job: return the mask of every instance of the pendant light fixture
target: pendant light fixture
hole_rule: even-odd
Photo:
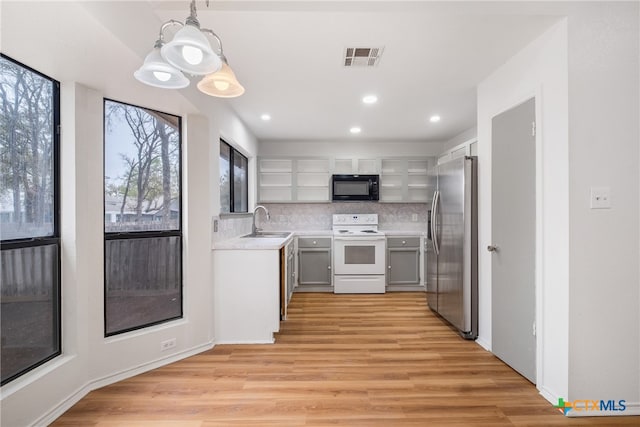
[[[148,85],[161,88],[176,89],[180,89],[188,86],[190,82],[179,70],[164,61],[161,55],[161,50],[162,42],[159,38],[156,42],[154,49],[147,55],[143,64],[134,74],[135,78]]]
[[[233,71],[229,66],[226,61],[223,61],[222,69],[219,71],[205,76],[197,85],[198,89],[204,93],[213,96],[226,98],[237,97],[243,94],[245,90],[243,86],[238,82]]]
[[[237,97],[243,94],[245,90],[243,86],[239,83],[224,54],[220,38],[212,30],[205,30],[213,36],[217,41],[220,48],[219,54],[222,61],[222,66],[220,70],[205,76],[197,85],[198,89],[202,92],[211,96],[227,98]]]
[[[197,16],[195,0],[191,0],[190,7],[190,14],[184,24],[178,21],[170,20],[162,24],[154,49],[147,55],[142,66],[134,73],[134,77],[143,83],[159,88],[178,89],[189,86],[189,81],[183,73],[194,75],[206,75],[198,85],[199,90],[208,95],[219,97],[236,97],[244,93],[244,89],[237,80],[224,55],[220,38],[210,29],[201,29]],[[174,35],[172,40],[165,42],[164,35],[165,29],[171,26],[179,26],[183,27]],[[214,52],[207,38],[207,34],[213,37],[218,44],[219,52]],[[207,7],[210,2],[206,0]]]

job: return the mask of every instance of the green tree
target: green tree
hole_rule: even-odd
[[[0,196],[4,200],[11,198],[13,203],[13,222],[18,229],[24,224],[30,224],[39,227],[51,221],[53,202],[52,176],[53,170],[52,156],[53,148],[53,87],[51,81],[5,58],[0,58],[0,110],[2,114],[0,118],[1,135],[0,140]]]
[[[131,198],[134,202],[133,206],[136,216],[136,222],[141,222],[143,218],[143,213],[160,211],[163,224],[168,224],[171,220],[171,204],[174,199],[173,194],[177,194],[178,180],[172,180],[172,176],[178,176],[179,158],[179,135],[177,127],[160,114],[134,106],[110,102],[107,108],[108,129],[112,130],[116,122],[125,123],[131,135],[131,140],[125,143],[133,147],[132,153],[119,153],[125,171],[111,187],[118,189],[122,199],[120,210],[122,218]]]

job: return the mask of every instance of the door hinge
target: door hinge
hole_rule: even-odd
[[[535,336],[536,336],[536,325],[535,320],[532,325],[532,335]]]
[[[57,125],[57,130],[56,128],[57,134],[57,135],[61,135],[61,125]]]
[[[531,125],[531,136],[535,137],[536,135],[536,122],[534,121],[532,121]]]

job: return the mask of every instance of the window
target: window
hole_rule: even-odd
[[[180,117],[105,99],[104,104],[104,207],[105,257],[105,337],[149,326],[182,317],[182,244],[181,221],[181,121]]]
[[[222,140],[220,142],[220,190],[221,212],[248,212],[248,159],[238,151]]]
[[[0,59],[0,296],[1,385],[6,384],[61,353],[59,202],[59,83],[1,54]]]

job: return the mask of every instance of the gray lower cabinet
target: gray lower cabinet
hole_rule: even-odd
[[[302,237],[298,239],[298,285],[331,285],[332,281],[331,260],[331,237]]]
[[[387,285],[420,285],[420,237],[387,237]]]

